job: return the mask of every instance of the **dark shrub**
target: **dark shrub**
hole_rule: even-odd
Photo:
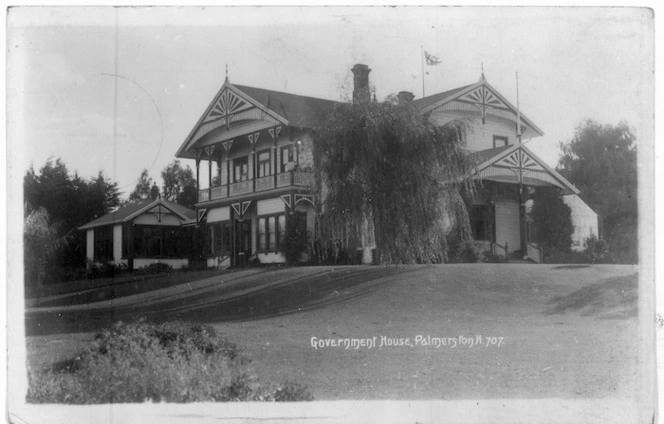
[[[479,261],[479,255],[475,251],[472,241],[466,240],[462,240],[457,237],[452,237],[448,239],[448,263],[475,263]]]
[[[506,258],[504,256],[493,253],[491,250],[487,250],[482,253],[482,262],[487,263],[503,263],[507,262]]]
[[[179,322],[172,322],[156,325],[140,322],[132,324],[117,323],[112,327],[97,333],[91,345],[77,356],[43,372],[29,372],[28,402],[45,403],[71,403],[75,404],[161,401],[176,402],[235,401],[275,401],[278,395],[293,400],[311,400],[311,396],[303,386],[293,386],[286,395],[270,384],[262,383],[248,368],[249,360],[243,356],[236,345],[217,335],[211,326]]]
[[[609,248],[608,244],[605,240],[599,239],[593,234],[586,241],[586,248],[584,252],[587,257],[594,263],[603,263],[606,259]]]
[[[128,273],[128,269],[127,264],[121,263],[116,264],[112,262],[89,262],[84,275],[86,279],[109,278],[117,277]]]
[[[157,274],[164,273],[172,273],[173,269],[171,265],[165,263],[157,262],[156,263],[152,263],[148,265],[138,268],[137,272],[140,274],[147,275]]]
[[[572,244],[571,237],[574,231],[574,228],[571,217],[571,208],[562,200],[562,193],[558,188],[550,187],[537,187],[535,192],[533,204],[530,214],[537,232],[538,243],[547,249],[552,248],[564,252],[569,252]]]
[[[287,265],[293,265],[298,263],[303,253],[307,251],[309,239],[307,231],[306,213],[296,212],[287,216],[286,224],[285,235],[281,242],[279,247],[281,252],[284,254]]]

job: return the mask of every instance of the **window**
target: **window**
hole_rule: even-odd
[[[270,216],[272,217],[268,217],[267,223],[268,229],[268,248],[271,250],[275,250],[277,245],[276,240],[276,234],[277,236],[276,227],[276,217],[274,216]]]
[[[244,156],[239,158],[233,159],[233,182],[245,181],[248,180],[248,156]]]
[[[258,178],[263,177],[271,175],[271,159],[270,150],[265,150],[258,153]]]
[[[499,147],[506,146],[509,144],[508,137],[504,136],[500,136],[494,135],[493,138],[493,146],[494,148]]]
[[[286,217],[283,213],[278,215],[274,215],[259,217],[258,222],[258,251],[277,251],[280,243],[284,236],[285,232],[285,222]]]
[[[94,260],[113,260],[113,226],[103,226],[105,227],[94,228]]]
[[[135,257],[144,258],[182,258],[189,256],[190,244],[190,239],[188,230],[180,227],[156,226],[136,226],[134,229],[134,253]]]
[[[258,221],[258,237],[259,235],[258,244],[258,250],[261,251],[267,250],[266,226],[266,222],[265,218],[260,218]]]
[[[280,168],[281,173],[287,172],[293,169],[296,162],[296,158],[295,149],[294,145],[288,145],[281,148],[281,170]]]
[[[227,220],[226,222],[214,223],[208,225],[209,237],[209,243],[208,250],[209,254],[217,256],[229,254],[231,249],[231,237],[230,224]]]

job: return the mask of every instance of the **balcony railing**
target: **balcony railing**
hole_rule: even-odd
[[[274,176],[270,175],[272,176],[261,177],[256,179],[255,187],[255,191],[261,191],[266,190],[273,189],[275,185],[275,181]]]
[[[198,202],[204,202],[256,192],[270,190],[275,188],[290,187],[288,186],[299,187],[306,187],[313,184],[313,175],[311,172],[297,171],[290,171],[282,174],[272,175],[251,180],[242,181],[216,187],[199,190],[198,197]]]
[[[247,180],[245,181],[231,183],[229,187],[229,197],[252,192],[253,186],[253,180]]]

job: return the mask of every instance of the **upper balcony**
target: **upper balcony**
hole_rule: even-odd
[[[314,184],[313,173],[305,171],[289,171],[284,173],[246,180],[209,188],[199,190],[198,195],[198,202],[205,202],[233,197],[287,187],[309,187]]]

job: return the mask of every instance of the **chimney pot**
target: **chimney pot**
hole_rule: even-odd
[[[353,103],[368,103],[371,99],[371,95],[369,85],[369,74],[371,70],[367,65],[361,64],[357,64],[351,69],[354,75]]]
[[[413,93],[408,91],[400,91],[397,96],[400,103],[407,103],[412,102],[413,98],[415,97]]]

